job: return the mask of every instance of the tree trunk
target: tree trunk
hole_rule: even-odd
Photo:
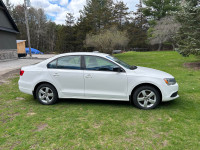
[[[175,45],[176,44],[172,43],[173,50],[175,51]]]
[[[160,41],[158,51],[160,51],[162,46],[162,43]]]
[[[39,47],[40,35],[38,31],[37,40],[37,49],[39,49]]]

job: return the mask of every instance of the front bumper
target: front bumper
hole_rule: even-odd
[[[163,92],[162,98],[162,102],[170,101],[175,99],[179,97],[178,93],[178,89],[179,87],[177,83],[174,85],[169,85],[171,86],[166,85],[168,86],[164,88],[162,94]]]
[[[178,98],[180,96],[178,95],[175,97],[169,97],[165,99],[162,100],[162,102],[165,102],[174,100]]]

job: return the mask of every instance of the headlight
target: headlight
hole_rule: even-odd
[[[176,82],[175,78],[165,78],[164,80],[167,85],[172,85],[176,84]]]

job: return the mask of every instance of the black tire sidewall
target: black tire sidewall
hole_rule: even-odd
[[[44,105],[51,105],[56,103],[58,99],[58,96],[57,91],[52,85],[48,84],[42,84],[38,86],[36,90],[36,97],[39,102]],[[51,89],[53,93],[53,100],[49,103],[45,103],[40,100],[38,93],[41,88],[44,88],[42,87],[47,87]]]
[[[160,94],[157,89],[151,86],[142,86],[138,88],[134,91],[133,96],[133,103],[137,108],[142,109],[149,110],[147,109],[152,109],[156,108],[159,104],[161,100],[161,98]],[[137,98],[138,94],[143,90],[150,90],[154,92],[156,96],[156,102],[155,103],[152,107],[146,108],[143,107],[138,103]]]

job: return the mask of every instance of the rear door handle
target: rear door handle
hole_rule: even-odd
[[[58,73],[54,73],[53,76],[56,77],[60,75]]]

